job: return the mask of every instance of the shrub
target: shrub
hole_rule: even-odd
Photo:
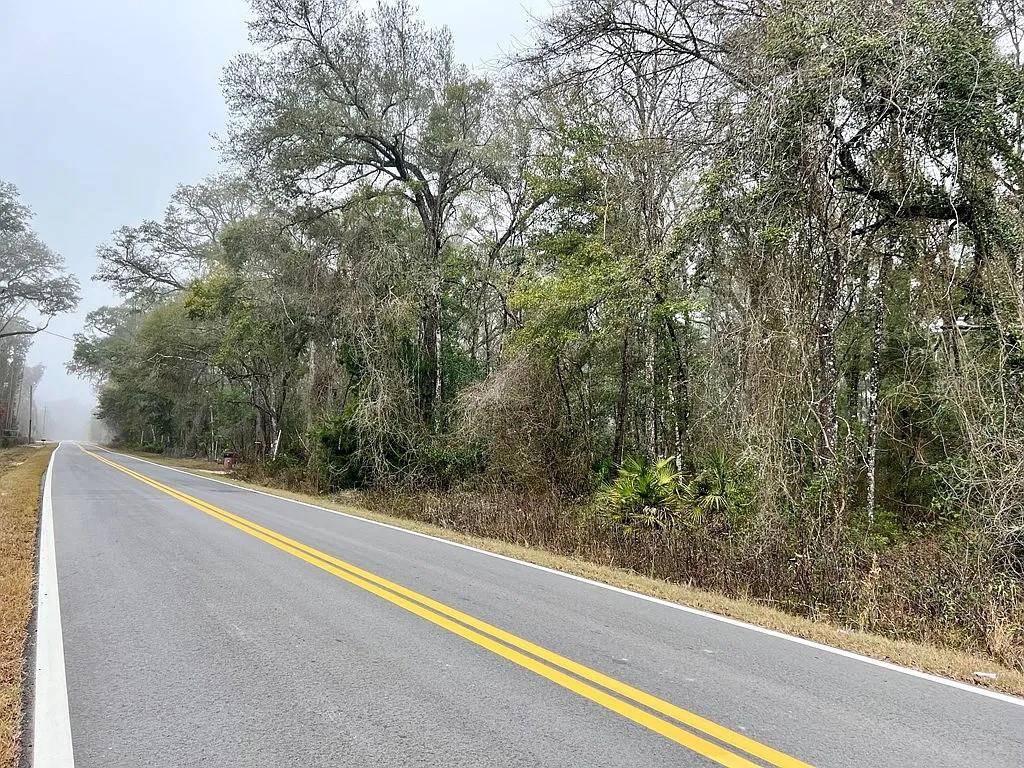
[[[749,482],[740,469],[721,451],[716,450],[710,454],[691,480],[682,488],[682,495],[695,522],[702,521],[709,516],[724,518],[731,518],[747,509],[752,501],[752,490]]]
[[[362,485],[364,480],[364,466],[358,449],[359,445],[358,435],[353,422],[354,406],[350,404],[343,412],[331,415],[318,424],[312,432],[313,448],[311,467],[314,471],[318,483],[330,490],[355,487]]]
[[[672,527],[688,510],[680,492],[679,475],[675,468],[674,458],[666,458],[653,461],[636,457],[625,460],[614,479],[599,495],[599,503],[606,515],[618,525],[629,531],[636,530],[664,530]]]
[[[408,478],[412,484],[444,490],[482,470],[483,460],[482,452],[477,444],[456,439],[443,435],[428,435],[421,438],[415,449],[415,461]]]

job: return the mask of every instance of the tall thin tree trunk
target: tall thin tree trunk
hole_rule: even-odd
[[[435,303],[436,329],[435,350],[434,383],[435,423],[436,421],[436,409],[443,403],[444,399],[443,354],[443,344],[444,338],[442,296],[439,288],[434,299]]]
[[[443,397],[442,344],[442,310],[440,253],[441,249],[441,238],[436,225],[436,217],[424,218],[424,224],[428,229],[427,243],[429,270],[432,276],[432,284],[424,305],[422,322],[426,369],[423,373],[420,385],[421,413],[424,423],[433,430],[437,428],[438,407]]]
[[[835,336],[839,309],[839,292],[842,280],[842,255],[838,248],[829,248],[824,267],[818,317],[817,339],[819,371],[818,380],[818,417],[820,424],[819,458],[829,465],[836,458],[838,433],[837,395],[838,386]]]
[[[854,344],[847,365],[847,377],[846,386],[848,394],[848,418],[852,421],[861,420],[863,407],[861,395],[861,378],[863,373],[864,363],[861,351],[861,344]],[[858,326],[863,327],[869,323],[869,316],[874,310],[873,297],[869,295],[869,264],[864,263],[860,269],[857,292]]]
[[[629,345],[630,331],[628,323],[623,334],[621,357],[619,392],[616,413],[616,425],[613,449],[613,456],[616,462],[620,464],[623,460],[628,403]]]
[[[321,415],[321,408],[324,404],[321,397],[320,384],[321,368],[318,356],[318,347],[315,337],[311,335],[309,342],[309,369],[308,378],[309,386],[307,394],[307,406],[305,414],[307,432],[312,432]]]
[[[422,346],[424,357],[424,369],[421,373],[419,387],[420,393],[421,413],[424,423],[429,425],[433,423],[436,392],[435,385],[438,367],[437,346],[437,328],[436,317],[433,309],[434,303],[432,298],[428,298],[423,310],[422,324],[423,330],[423,341]]]
[[[879,272],[873,300],[874,323],[870,359],[867,404],[867,433],[868,441],[866,510],[869,524],[874,524],[876,500],[876,474],[879,434],[878,422],[879,414],[879,400],[881,376],[880,363],[885,330],[885,290],[892,262],[892,256],[888,249],[882,255],[879,267]]]
[[[649,322],[644,324],[645,342],[645,367],[644,420],[644,430],[645,450],[649,455],[654,456],[658,455],[656,420],[657,416],[655,356],[655,335]]]
[[[689,373],[687,361],[686,336],[680,337],[673,318],[666,316],[664,320],[666,330],[670,338],[675,366],[668,392],[674,419],[673,433],[677,467],[681,472],[684,462],[684,455],[689,453]],[[657,302],[664,302],[663,297],[659,293],[656,297]],[[683,317],[688,322],[688,312]]]

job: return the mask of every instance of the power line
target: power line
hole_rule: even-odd
[[[41,329],[40,332],[63,339],[74,342],[75,340],[74,338],[70,337],[45,329]]]

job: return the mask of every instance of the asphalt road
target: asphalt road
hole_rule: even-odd
[[[644,766],[1013,766],[1024,766],[1024,702],[985,695],[466,548],[97,450],[98,458],[67,442],[57,451],[51,474],[52,518],[70,729],[77,768],[100,766],[613,766],[625,768]],[[45,723],[37,724],[36,738],[48,739]]]

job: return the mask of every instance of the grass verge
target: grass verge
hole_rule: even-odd
[[[694,588],[685,584],[653,579],[629,570],[607,566],[534,547],[525,546],[497,539],[468,535],[454,529],[368,510],[360,505],[357,493],[331,496],[314,496],[276,487],[249,483],[227,475],[216,478],[246,488],[270,491],[282,497],[315,504],[364,518],[435,536],[683,605],[914,669],[1005,693],[1024,696],[1024,674],[999,663],[989,656],[886,637],[789,614],[751,600],[730,597]],[[152,454],[134,453],[139,457],[167,465],[199,472],[220,470],[219,464],[193,459],[176,459]]]
[[[19,763],[19,746],[21,731],[25,648],[33,602],[40,482],[55,444],[0,449],[0,768],[15,768]]]

